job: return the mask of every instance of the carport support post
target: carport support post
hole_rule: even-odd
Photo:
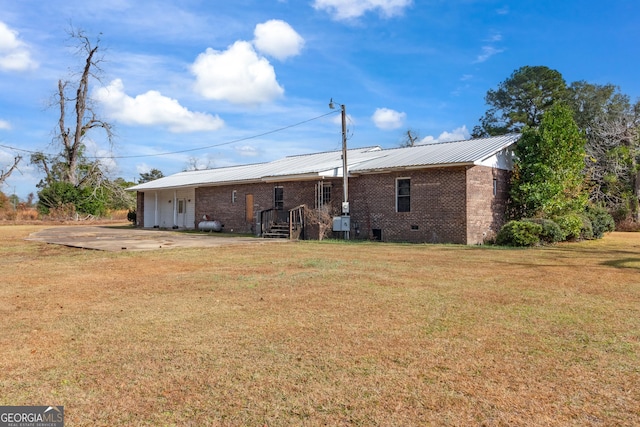
[[[174,190],[173,205],[173,229],[178,228],[177,225],[177,194],[176,190]]]
[[[154,222],[154,228],[158,227],[159,223],[158,222],[158,193],[156,190],[155,195],[155,203]]]

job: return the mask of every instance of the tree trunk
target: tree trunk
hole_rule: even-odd
[[[84,135],[91,129],[95,127],[103,127],[107,132],[108,139],[111,139],[110,125],[96,119],[91,108],[87,108],[87,103],[89,87],[89,78],[92,74],[92,67],[96,67],[95,53],[100,49],[98,45],[91,47],[90,41],[80,33],[75,36],[80,38],[83,46],[87,53],[84,67],[78,85],[75,96],[75,126],[72,132],[66,125],[66,103],[65,90],[68,82],[58,81],[58,91],[60,111],[59,125],[60,137],[63,147],[63,153],[65,164],[65,180],[75,186],[79,185],[79,180],[77,172],[82,152]],[[89,111],[90,118],[85,117]]]

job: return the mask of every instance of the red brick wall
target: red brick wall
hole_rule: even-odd
[[[136,226],[139,227],[144,227],[144,193],[142,192],[137,192],[136,195],[137,200],[136,201]]]
[[[438,168],[356,176],[349,179],[349,191],[352,239],[373,239],[373,229],[381,230],[383,241],[474,244],[482,243],[484,238],[498,231],[504,220],[504,213],[508,192],[509,172],[480,166]],[[302,204],[315,208],[315,187],[319,181],[297,181],[280,183],[263,183],[196,188],[196,225],[207,214],[210,219],[221,221],[226,232],[254,233],[259,211],[274,207],[274,186],[283,186],[285,212]],[[396,178],[411,178],[411,212],[396,212]],[[343,193],[343,183],[341,179],[326,181],[332,183],[332,209],[334,215],[339,215]],[[254,221],[246,221],[245,197],[248,193],[253,195]],[[309,227],[306,238],[317,238],[317,227]],[[493,178],[497,180],[497,196],[493,195]],[[232,190],[236,190],[236,202],[232,202]]]
[[[200,222],[205,214],[212,220],[219,220],[224,226],[224,231],[244,233],[255,233],[256,220],[260,211],[274,208],[274,187],[283,186],[284,206],[284,212],[303,204],[315,208],[315,187],[319,181],[295,181],[280,183],[265,183],[247,184],[196,188],[196,206],[195,211],[196,223]],[[334,206],[339,207],[342,199],[342,189],[341,180],[324,181],[332,183],[332,199]],[[245,202],[247,193],[253,195],[254,203],[252,208],[254,213],[254,219],[251,223],[246,220]],[[232,203],[232,190],[236,191],[236,202]]]
[[[465,210],[466,176],[464,167],[450,167],[383,174],[365,175],[350,180],[349,190],[351,206],[352,236],[356,238],[373,238],[372,229],[381,229],[383,241],[429,242],[434,243],[466,243]],[[396,178],[411,178],[411,212],[396,212]]]
[[[504,223],[506,206],[509,194],[509,188],[510,172],[481,166],[474,166],[467,170],[467,243],[472,244],[481,244],[487,239],[495,236]],[[496,187],[496,193],[494,196],[494,178]]]

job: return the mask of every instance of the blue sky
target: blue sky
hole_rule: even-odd
[[[101,160],[112,176],[136,181],[140,173],[156,167],[168,175],[196,165],[201,168],[268,161],[288,155],[341,149],[340,114],[327,108],[330,98],[347,108],[350,147],[396,147],[410,128],[425,142],[466,138],[486,110],[484,95],[522,65],[543,65],[560,71],[568,83],[579,80],[600,84],[614,83],[635,102],[640,96],[640,4],[635,0],[494,1],[490,0],[231,0],[98,0],[0,0],[0,170],[9,165],[15,154],[23,154],[24,160],[0,190],[25,198],[43,176],[28,163],[29,151],[58,152],[52,141],[59,113],[51,103],[58,79],[67,79],[81,64],[66,33],[72,25],[94,39],[99,35],[104,55],[102,84],[93,84],[91,94],[102,117],[115,126],[116,140],[111,149],[101,133],[90,134],[87,143],[89,156],[111,157]]]

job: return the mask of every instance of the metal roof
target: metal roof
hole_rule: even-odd
[[[503,136],[457,141],[428,144],[384,150],[385,156],[379,157],[350,168],[350,172],[373,172],[379,170],[399,169],[462,164],[478,164],[514,144],[519,138],[521,134],[508,134]]]
[[[267,181],[281,181],[293,179],[316,179],[320,177],[342,177],[342,151],[335,151],[292,156],[265,163],[242,165],[203,170],[182,172],[128,188],[131,191],[137,191],[243,183]],[[369,173],[381,170],[427,167],[461,164],[478,164],[514,144],[519,138],[518,133],[502,136],[449,142],[437,143],[390,149],[382,149],[378,147],[371,147],[351,149],[347,151],[348,169],[350,174]]]

